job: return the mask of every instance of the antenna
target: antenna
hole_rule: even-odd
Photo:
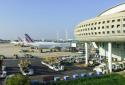
[[[65,40],[68,40],[68,33],[66,29],[65,32]]]
[[[56,35],[57,37],[57,42],[59,39],[59,35],[58,31]]]

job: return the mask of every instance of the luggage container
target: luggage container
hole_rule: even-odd
[[[96,75],[97,77],[102,75],[102,72],[96,72]]]
[[[86,73],[82,73],[81,72],[80,77],[86,77]]]
[[[63,79],[66,80],[70,80],[70,77],[68,76],[64,76]]]
[[[62,79],[59,77],[54,77],[54,81],[60,81]]]
[[[72,74],[73,79],[75,79],[79,78],[78,74],[74,74],[73,76]]]
[[[94,73],[90,72],[87,74],[87,77],[94,77]]]

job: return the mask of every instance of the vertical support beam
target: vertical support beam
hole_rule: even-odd
[[[89,43],[85,42],[85,64],[88,65],[88,54],[89,56],[88,51],[88,44]]]
[[[108,65],[109,71],[111,74],[112,70],[112,43],[110,42],[108,42]]]

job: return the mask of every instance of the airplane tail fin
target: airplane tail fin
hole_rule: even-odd
[[[34,40],[27,34],[25,34],[25,40],[28,42],[34,42]]]
[[[18,36],[18,41],[21,42],[23,42],[23,40],[19,37]]]

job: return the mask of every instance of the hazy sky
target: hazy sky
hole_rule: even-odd
[[[98,15],[102,12],[111,7],[125,2],[125,0],[0,0],[0,38],[5,39],[16,39],[17,37],[18,36],[23,37],[24,32],[25,33],[29,33],[33,38],[38,39],[46,38],[49,39],[56,39],[56,34],[58,31],[60,38],[64,38],[65,30],[67,30],[69,38],[72,38],[75,25],[76,25],[83,20],[85,20],[91,18],[92,18]]]

